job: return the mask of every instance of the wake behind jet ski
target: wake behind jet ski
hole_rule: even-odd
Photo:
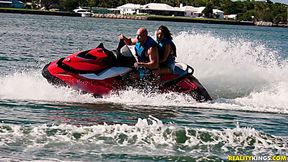
[[[50,84],[67,86],[80,91],[93,94],[95,96],[101,96],[106,95],[112,92],[127,88],[129,86],[133,86],[135,87],[141,85],[140,83],[152,81],[157,91],[168,92],[176,92],[191,95],[196,101],[201,102],[212,100],[206,89],[201,84],[193,75],[194,69],[188,65],[181,63],[177,63],[176,65],[174,74],[169,74],[160,77],[160,79],[156,81],[151,78],[153,74],[145,69],[141,69],[137,70],[132,67],[136,61],[136,60],[132,52],[134,47],[124,46],[120,51],[116,50],[111,51],[104,48],[102,42],[98,47],[85,51],[74,53],[64,58],[59,59],[48,64],[42,69],[42,74]],[[130,76],[138,76],[139,72],[141,75],[137,78]]]

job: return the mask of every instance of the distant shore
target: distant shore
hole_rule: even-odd
[[[160,21],[166,21],[183,22],[187,22],[200,23],[217,24],[235,25],[256,25],[252,22],[244,22],[228,20],[213,19],[203,18],[199,18],[181,17],[174,17],[154,16],[149,16],[147,20]]]
[[[287,27],[287,25],[285,24],[273,24],[269,22],[257,22],[255,23],[251,21],[240,21],[230,20],[226,20],[203,18],[180,17],[178,16],[170,16],[142,15],[134,15],[106,14],[94,14],[93,18],[94,17],[99,18],[119,19],[124,19],[141,20],[160,21],[164,21],[183,22],[200,23],[217,24],[236,25],[242,25],[259,26],[278,27]]]
[[[76,13],[70,12],[54,11],[44,11],[40,10],[24,9],[20,9],[4,8],[0,8],[0,13],[11,13],[28,14],[44,15],[48,15],[63,16],[67,16],[80,17],[82,16]]]
[[[275,24],[264,22],[259,22],[255,23],[251,21],[252,22],[246,22],[230,20],[209,19],[207,18],[197,18],[185,17],[171,16],[141,15],[130,15],[110,14],[95,14],[91,17],[99,18],[120,19],[144,20],[159,21],[165,21],[182,22],[201,23],[216,24],[237,25],[250,25],[276,27],[287,27],[287,24]],[[45,15],[66,16],[81,17],[81,15],[76,13],[71,12],[53,11],[44,11],[40,10],[22,9],[4,8],[0,8],[0,13],[9,13],[30,14]]]
[[[107,14],[96,14],[93,16],[97,18],[101,18],[120,19],[127,19],[142,20],[161,21],[165,21],[182,22],[186,22],[201,23],[220,24],[240,25],[256,25],[252,22],[241,22],[225,20],[212,19],[200,18],[181,17],[169,16],[148,16],[150,15],[142,16],[136,16],[130,15],[132,16],[127,15],[123,15]]]

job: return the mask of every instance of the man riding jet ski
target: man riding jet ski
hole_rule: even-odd
[[[152,81],[157,91],[166,92],[177,92],[190,95],[197,101],[200,102],[211,100],[211,98],[207,91],[193,75],[194,69],[191,67],[183,63],[177,63],[173,73],[162,76],[158,79],[151,79],[153,75],[149,70],[140,68],[138,69],[133,68],[136,59],[133,55],[133,47],[125,45],[119,50],[112,50],[112,51],[105,49],[102,43],[97,47],[86,51],[74,53],[64,58],[52,62],[46,65],[42,70],[42,74],[50,84],[68,86],[80,91],[93,94],[95,96],[101,96],[106,95],[112,92],[127,88],[129,86],[137,87],[137,86],[142,85],[142,89],[144,84],[138,84],[144,82],[146,83]],[[134,76],[140,76],[138,77],[132,77]]]

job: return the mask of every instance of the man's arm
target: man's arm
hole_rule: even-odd
[[[118,37],[120,40],[123,39],[125,44],[128,45],[132,45],[136,44],[137,40],[137,38],[128,38],[126,37],[122,34],[121,33]]]
[[[147,53],[149,57],[149,59],[150,61],[146,63],[144,62],[140,62],[136,63],[138,64],[138,67],[144,67],[150,69],[158,69],[159,67],[159,59],[158,50],[157,46],[153,46],[155,47],[150,47],[147,51]]]

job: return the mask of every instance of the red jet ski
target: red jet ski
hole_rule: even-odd
[[[46,78],[48,82],[54,85],[59,85],[68,86],[86,93],[90,93],[96,96],[101,96],[106,95],[114,91],[122,90],[130,86],[143,88],[147,87],[147,84],[155,86],[155,91],[159,92],[177,92],[191,95],[196,101],[201,102],[211,100],[211,98],[207,91],[193,75],[194,69],[186,64],[180,63],[176,63],[174,74],[165,75],[155,80],[150,71],[146,69],[135,69],[133,66],[136,60],[133,54],[133,47],[125,46],[117,50],[109,50],[105,49],[102,43],[97,47],[86,51],[74,53],[64,58],[51,62],[44,67],[41,74]]]

